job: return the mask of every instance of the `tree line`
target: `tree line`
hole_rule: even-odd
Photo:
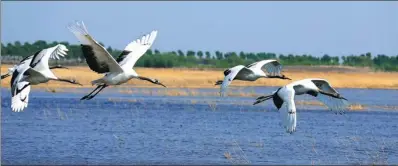
[[[398,71],[398,55],[392,56],[388,56],[381,54],[373,57],[370,52],[358,55],[338,56],[331,56],[326,54],[320,57],[316,57],[311,55],[296,55],[290,54],[286,55],[267,52],[259,52],[255,53],[251,52],[225,52],[217,51],[213,52],[205,51],[199,51],[189,50],[185,52],[180,50],[168,52],[161,52],[155,49],[153,50],[150,49],[137,61],[136,66],[141,67],[167,68],[176,67],[201,68],[226,68],[240,64],[247,65],[256,61],[266,59],[278,59],[282,64],[287,66],[292,65],[341,65],[346,66],[369,67],[379,70],[386,71]],[[69,49],[68,54],[64,59],[58,60],[55,62],[60,64],[68,62],[78,65],[85,62],[80,45],[69,44],[68,42],[55,42],[48,43],[42,40],[39,40],[33,43],[26,42],[22,44],[21,42],[17,41],[13,43],[1,44],[1,48],[2,62],[9,63],[16,61],[16,57],[20,59],[33,54],[39,50],[57,45],[58,44],[63,44]],[[106,47],[103,43],[100,42],[115,59],[121,54],[122,50],[114,49],[110,46]]]

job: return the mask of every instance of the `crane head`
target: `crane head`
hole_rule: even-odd
[[[155,84],[160,85],[164,87],[166,87],[166,86],[162,84],[159,80],[155,79],[154,78],[152,82]]]

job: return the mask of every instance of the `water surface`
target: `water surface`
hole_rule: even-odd
[[[336,115],[321,106],[298,105],[298,121],[297,132],[288,135],[280,125],[280,116],[271,101],[253,106],[254,97],[181,96],[159,96],[155,94],[160,88],[139,88],[143,91],[153,91],[152,96],[145,93],[123,94],[116,88],[109,88],[90,101],[79,101],[81,97],[92,89],[84,89],[71,92],[51,93],[36,89],[31,92],[29,107],[23,112],[15,113],[10,110],[10,90],[1,88],[2,154],[2,164],[243,164],[247,163],[254,164],[391,164],[398,164],[398,135],[397,130],[398,114],[397,110],[398,90],[337,89],[339,92],[353,103],[358,103],[368,106],[362,111],[350,111],[342,115]],[[231,88],[231,90],[254,91],[261,96],[276,90],[276,88],[253,87],[251,88]],[[312,96],[300,96],[295,100],[312,100]],[[207,92],[218,91],[217,89],[201,89],[197,91]],[[228,154],[233,158],[227,159],[224,154]]]

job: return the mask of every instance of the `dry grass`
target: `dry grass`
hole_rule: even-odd
[[[323,78],[329,80],[334,87],[341,88],[371,88],[394,89],[398,89],[398,72],[374,72],[366,70],[359,70],[356,72],[352,72],[353,69],[345,67],[338,68],[314,67],[306,67],[300,68],[296,67],[296,68],[287,69],[285,73],[287,76],[293,79],[292,81],[303,79],[306,78]],[[223,75],[222,70],[202,70],[173,68],[169,69],[161,68],[135,68],[136,72],[143,76],[156,78],[166,85],[167,87],[182,88],[218,88],[220,87],[213,84],[218,80],[223,80]],[[68,69],[55,69],[53,70],[56,75],[63,78],[74,78],[85,86],[81,87],[92,87],[91,81],[99,78],[102,76],[92,71],[86,66],[75,66]],[[253,82],[236,80],[230,85],[235,86],[282,86],[291,82],[290,80],[268,79],[260,79]],[[51,81],[47,83],[38,85],[36,87],[53,88],[65,88],[72,87],[77,88],[82,86],[79,86],[61,82]],[[125,86],[132,85],[140,87],[161,87],[145,81],[134,79],[123,85]],[[10,76],[0,83],[4,87],[9,87]],[[1,73],[5,73],[10,65],[1,65]]]
[[[232,158],[230,153],[229,152],[225,152],[224,155],[225,158],[227,159],[231,159]]]
[[[250,159],[249,161],[245,153],[239,144],[235,139],[230,146],[231,150],[231,151],[224,152],[224,157],[230,162],[234,165],[247,165],[251,164],[251,163]]]
[[[119,90],[119,93],[132,94],[139,93],[141,94],[161,96],[220,96],[219,92],[201,92],[195,88],[193,89],[175,89],[160,88],[156,89],[125,89]],[[231,97],[257,97],[261,94],[256,94],[254,91],[250,92],[238,91],[232,90],[228,92],[227,91],[227,95]]]
[[[319,101],[315,101],[315,100],[313,101],[299,100],[294,102],[296,103],[294,104],[299,105],[305,105],[320,106],[324,106],[324,105],[323,103]]]
[[[216,102],[210,101],[207,102],[207,103],[209,107],[212,111],[216,111],[217,107],[217,106]]]
[[[348,109],[353,111],[357,111],[365,109],[365,106],[360,104],[352,104],[348,106]]]

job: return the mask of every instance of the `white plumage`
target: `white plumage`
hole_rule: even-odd
[[[13,66],[14,67],[8,68],[8,73],[1,76],[1,79],[3,79],[13,74],[14,72],[18,67],[23,68],[29,67],[30,64],[32,60],[34,55],[30,55],[30,56],[23,58],[18,64]],[[37,52],[35,53],[37,53],[41,52],[39,51]]]
[[[126,51],[131,52],[127,54],[125,58],[121,59],[120,60],[119,64],[121,65],[123,69],[132,69],[138,60],[138,59],[142,57],[145,53],[152,45],[157,35],[157,30],[153,31],[149,34],[142,36],[141,40],[139,39],[136,40],[128,44],[124,49],[124,51]]]
[[[296,130],[296,108],[294,100],[295,95],[308,94],[315,97],[324,104],[331,110],[341,114],[343,113],[347,105],[345,101],[346,99],[339,94],[334,88],[332,88],[328,81],[324,79],[314,78],[310,78],[293,82],[287,85],[280,88],[276,91],[274,91],[271,95],[258,97],[254,105],[262,102],[272,98],[275,105],[280,112],[282,117],[282,123],[285,128],[287,132],[291,133]],[[285,102],[286,109],[279,110]]]
[[[22,65],[15,67],[15,68],[11,81],[11,107],[12,111],[16,112],[20,112],[21,111],[28,106],[28,102],[30,90],[30,83],[26,81],[22,81],[24,72],[29,69],[29,66],[23,65]]]
[[[81,46],[82,48],[83,54],[90,69],[98,73],[105,74],[105,76],[99,79],[92,81],[92,85],[99,85],[92,92],[82,98],[82,99],[88,99],[88,100],[92,98],[105,88],[110,85],[119,85],[124,83],[128,81],[133,78],[149,81],[149,82],[163,86],[157,79],[152,79],[145,77],[139,76],[133,69],[134,66],[138,59],[145,54],[145,53],[152,45],[157,35],[157,31],[155,30],[128,44],[123,51],[116,60],[112,56],[108,51],[95,40],[91,37],[86,28],[83,22],[76,22],[68,26],[69,30],[73,33],[82,44]],[[99,90],[93,95],[91,94],[97,90]]]
[[[222,96],[224,96],[228,86],[230,85],[233,80],[251,81],[255,81],[260,78],[272,78],[287,79],[291,79],[285,76],[286,75],[281,74],[282,66],[277,60],[272,59],[270,60],[264,60],[253,63],[247,66],[239,65],[231,68],[224,71],[224,80],[221,80],[217,81],[215,85],[220,85],[221,83],[220,94]],[[263,67],[264,68],[266,72],[263,71]]]
[[[22,60],[16,65],[12,66],[13,67],[8,68],[8,72],[6,74],[2,75],[1,74],[1,79],[4,79],[13,74],[13,73],[18,66],[23,65],[29,66],[31,62],[34,55],[31,55],[27,57]],[[56,66],[51,66],[50,69],[55,69],[59,68],[68,69],[68,68],[61,65],[54,65]]]
[[[17,89],[20,91],[14,91],[15,93],[11,100],[11,109],[15,112],[19,112],[21,111],[28,106],[29,96],[30,91],[30,87],[29,82],[24,81],[22,82],[17,83]]]
[[[13,72],[11,80],[11,90],[12,98],[11,105],[12,111],[18,112],[22,110],[27,107],[29,98],[30,85],[35,85],[53,80],[57,81],[68,82],[74,84],[80,84],[73,80],[69,80],[56,77],[51,71],[48,65],[48,58],[57,59],[66,55],[67,48],[61,44],[56,45],[56,46],[41,50],[35,53],[35,54],[24,59],[16,66],[13,67]],[[63,68],[65,67],[59,66],[54,67],[57,68]]]

